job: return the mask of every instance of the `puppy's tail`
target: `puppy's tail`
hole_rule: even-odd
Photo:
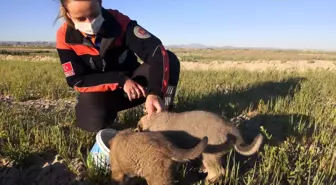
[[[234,146],[235,150],[242,155],[249,156],[253,154],[258,151],[263,141],[263,137],[262,134],[258,134],[254,139],[252,143],[250,145],[244,146],[245,144],[242,138],[240,137],[239,136],[235,143]]]
[[[207,146],[208,142],[208,137],[204,136],[201,140],[196,146],[190,149],[186,149],[178,148],[174,146],[169,147],[168,154],[172,159],[172,160],[180,162],[186,162],[190,160],[195,159],[201,155]]]

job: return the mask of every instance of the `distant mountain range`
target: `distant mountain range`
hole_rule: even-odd
[[[32,42],[18,41],[0,41],[0,45],[3,46],[38,46],[42,47],[40,46],[47,47],[53,47],[55,46],[55,42],[41,41]]]
[[[216,48],[231,49],[236,48],[238,47],[226,46],[209,46],[196,43],[193,43],[191,44],[174,45],[168,45],[165,47],[176,48],[192,48],[199,49],[212,48]]]

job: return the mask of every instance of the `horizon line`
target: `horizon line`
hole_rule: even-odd
[[[251,46],[247,47],[243,46],[232,46],[228,45],[226,46],[224,45],[220,46],[212,45],[208,45],[200,43],[190,43],[186,44],[167,44],[164,46],[168,47],[183,48],[184,46],[184,49],[210,49],[214,48],[221,49],[255,49],[274,50],[291,50],[310,51],[319,51],[336,52],[336,49],[326,49],[308,48],[310,49],[304,48],[288,48],[269,46],[260,47],[256,46]],[[0,45],[5,43],[7,42],[11,43],[15,42],[26,43],[40,43],[44,42],[56,44],[56,41],[16,41],[10,40],[8,41],[4,40],[0,40]],[[195,45],[193,48],[192,45]]]

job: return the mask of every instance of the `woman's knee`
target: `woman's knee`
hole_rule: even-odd
[[[167,51],[169,57],[170,69],[170,85],[177,86],[179,80],[180,72],[180,62],[178,58],[175,53],[172,52],[168,50]]]
[[[169,50],[166,50],[169,57],[169,62],[171,67],[174,71],[178,71],[179,73],[180,69],[180,62],[176,54]]]
[[[78,97],[78,102],[75,108],[76,120],[76,126],[86,131],[91,132],[96,132],[106,127],[110,124],[112,124],[117,115],[117,111],[109,110],[106,105],[106,104],[107,103],[102,101],[106,98],[97,97],[99,96],[99,94],[85,94],[85,93]],[[105,96],[101,93],[100,96]]]
[[[88,132],[97,132],[105,127],[103,126],[106,125],[106,122],[104,118],[104,115],[100,115],[96,113],[92,113],[83,114],[79,112],[81,111],[76,111],[76,126]]]

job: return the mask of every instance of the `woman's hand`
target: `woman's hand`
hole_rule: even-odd
[[[137,99],[141,97],[141,96],[146,97],[146,94],[144,88],[140,85],[131,79],[127,79],[125,83],[123,88],[124,90],[127,94],[130,101],[132,101],[132,99]]]
[[[164,108],[164,104],[160,97],[155,95],[148,95],[145,103],[146,110],[148,114],[148,117],[150,117],[155,110],[156,108],[156,112],[161,112]]]

